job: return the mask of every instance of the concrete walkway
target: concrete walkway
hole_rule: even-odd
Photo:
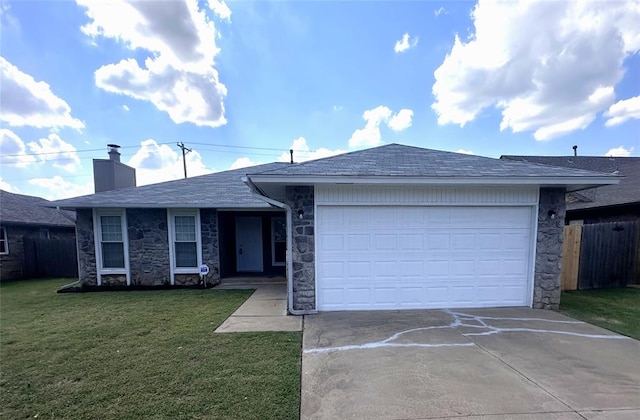
[[[302,317],[287,315],[286,306],[286,284],[256,284],[249,287],[257,290],[214,332],[218,333],[284,331],[302,331]],[[248,288],[240,285],[236,287],[224,287],[225,289],[232,288]]]

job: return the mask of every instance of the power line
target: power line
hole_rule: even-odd
[[[237,149],[254,150],[267,151],[288,152],[289,149],[279,148],[260,147],[250,146],[240,146],[198,142],[188,142],[188,144],[193,145],[228,148]],[[103,151],[105,148],[96,148],[94,149],[84,149],[69,151],[36,152],[30,153],[23,153],[7,155],[0,154],[0,158],[17,157],[38,156],[65,153],[81,153]],[[123,146],[119,149],[126,149],[141,148],[144,146],[138,145],[133,146]],[[299,154],[306,154],[315,152],[315,150],[308,151],[295,151]],[[162,142],[158,143],[156,142],[157,145],[168,145],[174,142]],[[264,154],[264,156],[276,156],[274,155],[268,155]],[[205,149],[208,150],[219,150],[213,149]],[[228,154],[233,152],[227,151]],[[221,149],[220,152],[224,152]]]
[[[103,148],[98,149],[87,149],[75,150],[71,151],[65,150],[56,151],[52,152],[24,153],[9,155],[0,155],[0,158],[11,157],[18,157],[37,156],[54,154],[69,153],[80,153],[100,151],[106,150]],[[124,146],[120,149],[126,149],[140,147],[142,146]],[[159,145],[171,144],[168,142],[166,143],[156,143]]]

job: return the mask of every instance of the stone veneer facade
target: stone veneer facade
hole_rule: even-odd
[[[537,239],[535,262],[533,307],[540,309],[558,309],[560,300],[560,281],[564,223],[566,208],[564,188],[540,188]],[[286,203],[291,207],[293,214],[293,224],[292,228],[293,238],[293,302],[295,310],[315,310],[315,283],[314,190],[312,186],[287,186],[286,191]],[[301,208],[304,212],[302,220],[298,216],[298,212]],[[555,211],[555,216],[552,220],[549,215],[550,210]]]
[[[169,286],[171,282],[167,218],[167,209],[126,209],[131,286]],[[80,278],[81,284],[89,286],[97,286],[97,276],[92,209],[79,209],[77,213],[77,237]],[[218,245],[217,211],[213,209],[200,209],[202,261],[210,267],[206,280],[209,286],[218,284],[220,280]],[[174,282],[175,286],[196,285],[200,283],[200,275],[195,274],[174,274]],[[126,286],[126,276],[121,274],[101,276],[103,286]]]
[[[129,263],[131,275],[131,285],[157,286],[170,285],[170,272],[169,249],[167,222],[167,209],[126,209],[129,247]],[[124,285],[126,285],[126,278],[124,278]],[[103,275],[103,285],[105,276]]]
[[[314,186],[287,186],[285,203],[292,208],[292,226],[293,292],[293,305],[295,310],[305,310],[312,311],[316,309],[315,304],[315,240],[314,217]],[[302,219],[298,215],[299,209],[303,211]]]
[[[79,267],[79,280],[83,285],[92,286],[97,286],[97,276],[94,235],[93,222],[93,214],[91,209],[78,209],[76,212],[76,232]]]
[[[560,280],[564,222],[566,208],[564,188],[540,188],[537,237],[535,261],[533,307],[545,309],[557,309],[560,301]],[[169,251],[166,209],[127,209],[131,279],[132,285],[157,286],[170,284]],[[315,255],[314,186],[287,186],[285,202],[292,208],[293,301],[295,310],[315,311]],[[80,279],[84,285],[97,286],[95,251],[92,210],[80,209],[77,213],[77,236]],[[208,286],[220,283],[220,265],[218,243],[217,213],[215,209],[201,209],[202,261],[211,268],[207,280]],[[194,285],[200,282],[199,274],[175,274],[175,285]],[[127,284],[124,275],[102,275],[102,281],[105,286]],[[556,211],[555,219],[550,219],[549,210]],[[298,217],[298,210],[303,210],[303,218]]]
[[[559,309],[561,286],[561,272],[563,239],[566,209],[565,194],[565,188],[540,188],[538,217],[537,240],[535,260],[533,308],[540,309]],[[555,218],[550,218],[549,211],[555,212]]]

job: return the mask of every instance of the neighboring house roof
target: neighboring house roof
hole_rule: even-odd
[[[501,159],[515,161],[528,162],[566,168],[580,169],[615,174],[623,177],[618,185],[607,185],[582,193],[573,193],[568,195],[567,202],[568,210],[584,209],[627,204],[640,203],[640,157],[606,157],[584,156],[526,156],[504,155]]]
[[[491,183],[493,179],[499,183],[505,183],[518,177],[520,182],[543,185],[558,185],[575,183],[583,189],[585,183],[605,184],[617,182],[617,176],[584,170],[553,167],[532,163],[505,160],[448,152],[395,144],[383,146],[291,165],[285,165],[269,171],[251,170],[249,177],[253,182],[284,182],[287,178],[301,180],[317,180],[323,177],[334,178],[351,178],[380,177],[395,178],[400,182],[406,178],[420,178],[437,180],[484,183]]]
[[[75,213],[70,211],[60,211],[42,206],[51,203],[43,198],[12,193],[0,190],[0,221],[4,224],[15,224],[45,226],[52,226],[71,227],[75,226]]]
[[[182,179],[143,186],[120,189],[67,199],[53,202],[54,205],[66,208],[124,207],[155,208],[271,208],[268,204],[252,195],[249,189],[242,181],[242,177],[247,173],[248,169],[243,168]],[[252,167],[251,170],[269,170],[288,165],[287,163],[272,163]]]

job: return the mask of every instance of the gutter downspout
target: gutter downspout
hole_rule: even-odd
[[[249,180],[246,176],[241,179],[249,188],[252,194],[261,200],[269,204],[282,209],[285,209],[286,214],[287,238],[287,248],[286,252],[287,270],[286,276],[287,278],[287,300],[288,312],[292,315],[298,316],[312,314],[316,313],[316,311],[300,310],[293,309],[293,272],[292,249],[292,208],[286,204],[267,197],[258,192],[258,187]]]

